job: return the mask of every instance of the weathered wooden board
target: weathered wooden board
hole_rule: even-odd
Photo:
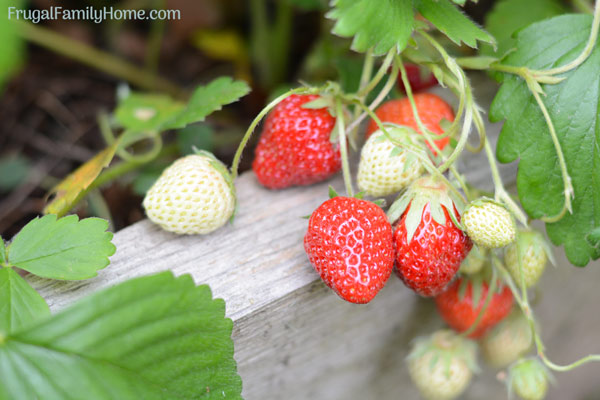
[[[417,395],[409,382],[403,360],[413,338],[442,326],[431,301],[418,297],[393,276],[374,301],[367,305],[352,305],[344,302],[322,284],[307,260],[302,241],[308,222],[300,217],[310,213],[327,198],[327,184],[342,189],[340,176],[324,184],[272,192],[260,187],[252,173],[246,173],[236,183],[241,206],[235,223],[207,236],[180,237],[163,231],[146,220],[118,232],[114,239],[117,249],[110,266],[92,280],[66,283],[33,277],[27,278],[47,301],[53,310],[57,310],[96,290],[133,277],[170,269],[176,274],[190,273],[197,283],[209,283],[215,297],[226,299],[227,315],[234,320],[234,339],[239,370],[244,382],[244,398],[249,399],[416,399]],[[544,277],[542,288],[545,294],[537,308],[549,347],[548,353],[559,361],[568,361],[586,352],[600,352],[598,336],[600,321],[596,308],[600,298],[595,282],[600,282],[600,262],[581,271],[569,266],[559,257],[561,266]],[[600,399],[599,367],[594,365],[559,376],[560,386],[548,397],[552,399]],[[471,387],[465,399],[502,399],[506,397],[503,386],[488,371]],[[493,184],[479,154],[462,162],[461,167],[473,183],[491,189]],[[502,168],[506,177],[514,177],[515,165]],[[497,136],[499,125],[490,125],[488,129],[492,140]],[[483,104],[491,97],[485,92]]]

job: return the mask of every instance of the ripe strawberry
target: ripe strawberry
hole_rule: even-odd
[[[382,131],[378,131],[369,137],[362,149],[357,178],[358,187],[367,194],[374,196],[384,196],[399,192],[422,174],[424,170],[422,164],[415,155],[398,147],[389,140]],[[411,130],[403,127],[386,129],[389,135],[400,142],[407,143],[414,147],[419,145],[411,140]]]
[[[451,107],[442,99],[436,95],[429,93],[419,93],[414,96],[414,98],[418,113],[421,120],[427,129],[437,134],[441,134],[444,132],[439,123],[444,119],[452,122],[454,119],[454,114]],[[381,105],[376,111],[376,115],[381,121],[410,127],[419,133],[422,133],[418,127],[408,98],[402,98],[388,101]],[[367,138],[379,128],[374,120],[370,120],[367,130]],[[447,137],[434,141],[441,151],[449,142],[450,138]]]
[[[412,90],[414,94],[415,93],[422,91],[438,84],[438,82],[434,75],[430,72],[423,69],[418,65],[410,63],[404,64],[406,71],[408,80]],[[405,87],[401,79],[399,77],[398,82],[398,87],[402,92],[406,93]]]
[[[330,115],[326,108],[316,109],[301,107],[307,103],[320,98],[316,95],[291,95],[278,104],[271,112],[267,118],[258,144],[255,151],[255,157],[252,167],[260,183],[265,186],[272,189],[279,189],[297,185],[309,185],[326,179],[341,169],[341,158],[338,144],[332,144],[329,138],[337,120]]]
[[[545,268],[549,258],[553,263],[552,253],[542,234],[536,231],[520,231],[518,236],[515,242],[506,247],[504,260],[507,268],[516,284],[520,286],[521,282],[521,278],[519,260],[523,271],[523,275],[526,287],[530,287],[535,285],[541,276]]]
[[[508,210],[502,205],[490,199],[484,198],[480,198],[470,203],[465,210],[463,217],[463,222],[467,233],[472,240],[479,246],[486,248],[499,248],[507,245],[514,241],[516,234],[516,225],[514,219]]]
[[[479,372],[476,363],[476,347],[473,341],[459,336],[448,330],[443,330],[435,333],[431,336],[417,339],[407,359],[410,377],[424,399],[451,400],[461,395],[465,390],[471,381],[473,372]]]
[[[396,248],[396,273],[407,286],[423,296],[434,296],[441,292],[453,278],[472,246],[471,240],[456,226],[460,219],[459,211],[462,202],[451,194],[448,187],[442,182],[430,177],[424,177],[414,182],[403,196],[389,208],[388,218],[393,221],[400,217],[395,224],[394,241]],[[449,210],[454,214],[452,218],[449,214]]]
[[[458,332],[463,332],[470,328],[483,306],[490,286],[485,282],[481,282],[481,286],[475,285],[475,291],[472,281],[460,278],[450,285],[446,291],[436,296],[435,300],[438,311],[447,324]],[[468,337],[479,338],[489,329],[506,317],[510,312],[513,302],[513,297],[512,293],[508,287],[504,286],[500,288],[495,287],[492,298],[479,323],[475,329]],[[460,288],[463,285],[468,286]]]
[[[520,311],[515,310],[510,315],[495,326],[481,339],[480,344],[485,359],[491,367],[499,368],[503,368],[518,360],[522,356],[530,349],[533,342],[532,330],[528,321]]]
[[[469,253],[465,259],[462,263],[459,270],[462,274],[472,275],[476,274],[481,271],[486,264],[487,258],[487,250],[481,248],[477,246],[473,246],[472,250]]]
[[[159,225],[165,230],[179,234],[205,234],[213,231],[224,225],[234,213],[236,201],[234,185],[230,175],[224,165],[208,152],[199,152],[199,154],[191,155],[181,158],[165,169],[159,178],[149,190],[144,198],[143,205],[150,220]]]
[[[304,247],[310,261],[325,283],[343,299],[353,303],[368,303],[384,285],[391,274],[393,267],[393,256],[392,229],[382,209],[371,202],[355,198],[343,197],[334,197],[321,204],[311,215],[307,232],[304,238]]]
[[[508,384],[510,393],[515,392],[522,400],[541,400],[545,397],[548,387],[548,381],[552,381],[552,376],[545,366],[536,358],[530,358],[521,360],[509,368],[509,377]]]

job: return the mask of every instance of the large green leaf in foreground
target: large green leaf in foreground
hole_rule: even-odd
[[[169,271],[161,274],[131,280],[90,296],[71,307],[22,331],[13,333],[0,339],[0,399],[115,399],[240,399],[241,383],[233,356],[232,321],[224,317],[225,305],[221,299],[213,300],[208,286],[195,286],[190,276],[174,277]]]
[[[5,335],[13,331],[18,330],[34,322],[50,315],[50,311],[44,299],[16,272],[11,268],[0,268],[0,335]]]
[[[554,124],[560,141],[574,189],[573,214],[568,214],[558,222],[546,224],[548,234],[555,245],[564,245],[568,259],[575,265],[584,266],[592,259],[600,259],[600,244],[592,241],[591,232],[600,225],[600,47],[599,41],[589,58],[576,69],[564,74],[566,79],[558,85],[543,85],[546,96],[542,97]],[[511,75],[505,75],[503,83],[492,104],[489,117],[493,121],[506,120],[497,145],[497,158],[505,163],[520,159],[517,183],[520,200],[528,214],[534,218],[557,215],[560,211],[564,201],[562,180],[557,155],[544,118],[534,98],[521,78]],[[563,15],[531,25],[518,34],[516,45],[518,49],[503,60],[503,64],[529,67],[533,69],[546,69],[562,65],[576,58],[585,46],[590,32],[592,17],[587,15]]]

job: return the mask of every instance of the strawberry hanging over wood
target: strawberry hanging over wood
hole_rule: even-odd
[[[231,218],[234,212],[236,203],[235,188],[230,174],[226,167],[210,153],[200,150],[197,154],[191,155],[181,158],[165,169],[159,178],[148,191],[144,199],[143,204],[147,215],[150,220],[164,229],[179,234],[207,234],[226,224]]]
[[[337,120],[329,112],[326,108],[306,108],[302,106],[319,99],[318,95],[290,95],[275,107],[267,118],[258,144],[255,151],[255,157],[252,167],[260,183],[268,188],[277,189],[300,185],[308,185],[325,180],[340,170],[341,164],[339,145],[331,143],[330,138]]]
[[[350,197],[333,197],[325,202],[312,213],[304,240],[305,249],[310,261],[325,283],[345,300],[354,303],[368,303],[385,284],[392,272],[394,256],[392,238],[392,229],[382,209],[372,202]]]
[[[445,132],[440,124],[443,119],[451,122],[454,121],[454,114],[452,108],[445,101],[435,94],[427,93],[420,93],[413,96],[420,119],[427,129],[439,135]],[[408,98],[402,98],[388,101],[382,104],[376,111],[377,117],[383,122],[387,122],[399,125],[407,126],[422,134],[421,130],[418,127],[410,102]],[[367,138],[379,128],[375,121],[371,119],[367,129]],[[450,139],[446,137],[434,141],[437,146],[442,150],[449,143]]]
[[[458,226],[462,201],[452,193],[445,183],[433,177],[429,176],[416,180],[403,196],[390,207],[388,218],[395,223],[394,239],[396,250],[396,273],[407,286],[423,296],[434,296],[441,292],[452,279],[472,247],[472,243]]]
[[[460,278],[456,281],[444,292],[437,296],[435,300],[439,314],[449,326],[459,332],[463,332],[470,328],[475,321],[484,304],[490,286],[487,282]],[[479,338],[489,329],[502,320],[510,313],[513,302],[513,294],[507,286],[501,286],[499,280],[491,287],[494,292],[490,302],[476,328],[468,337]]]

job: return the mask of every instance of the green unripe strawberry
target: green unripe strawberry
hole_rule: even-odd
[[[528,288],[536,284],[543,273],[549,258],[552,260],[552,253],[542,234],[536,231],[520,231],[516,241],[506,247],[504,260],[507,268],[515,282],[520,286],[521,280],[520,267],[522,269],[525,286]]]
[[[449,400],[457,398],[465,391],[472,378],[473,372],[477,372],[476,357],[476,347],[475,343],[448,330],[441,330],[430,336],[417,339],[407,359],[410,377],[424,399],[431,400]]]
[[[532,330],[528,321],[520,311],[512,311],[514,312],[495,326],[481,339],[480,346],[485,359],[488,364],[495,368],[503,368],[518,360],[522,356],[530,349],[533,342]]]
[[[471,275],[477,274],[483,268],[486,263],[487,257],[487,250],[479,248],[478,246],[473,246],[473,247],[463,262],[461,263],[459,271],[464,274]]]
[[[503,247],[511,243],[515,240],[516,232],[516,225],[514,219],[508,210],[502,205],[490,199],[482,198],[469,203],[463,215],[463,224],[468,235],[478,246],[485,248],[498,248]]]
[[[230,175],[224,165],[208,152],[199,152],[199,154],[191,155],[181,158],[165,169],[159,178],[149,190],[144,198],[143,205],[150,220],[159,225],[165,230],[179,234],[204,234],[214,231],[222,226],[230,219],[234,212],[236,203],[234,186]]]
[[[370,136],[362,148],[357,177],[358,188],[370,196],[385,196],[399,192],[420,176],[424,171],[423,165],[415,155],[397,146],[385,136],[384,132],[378,130]],[[390,136],[401,143],[405,143],[417,149],[424,155],[426,154],[416,141],[411,141],[410,137],[412,130],[404,127],[391,127],[386,130]]]
[[[509,388],[509,393],[514,392],[523,400],[543,400],[546,394],[548,387],[548,381],[552,379],[551,375],[545,366],[536,358],[521,359],[509,369],[509,378],[508,382]]]

